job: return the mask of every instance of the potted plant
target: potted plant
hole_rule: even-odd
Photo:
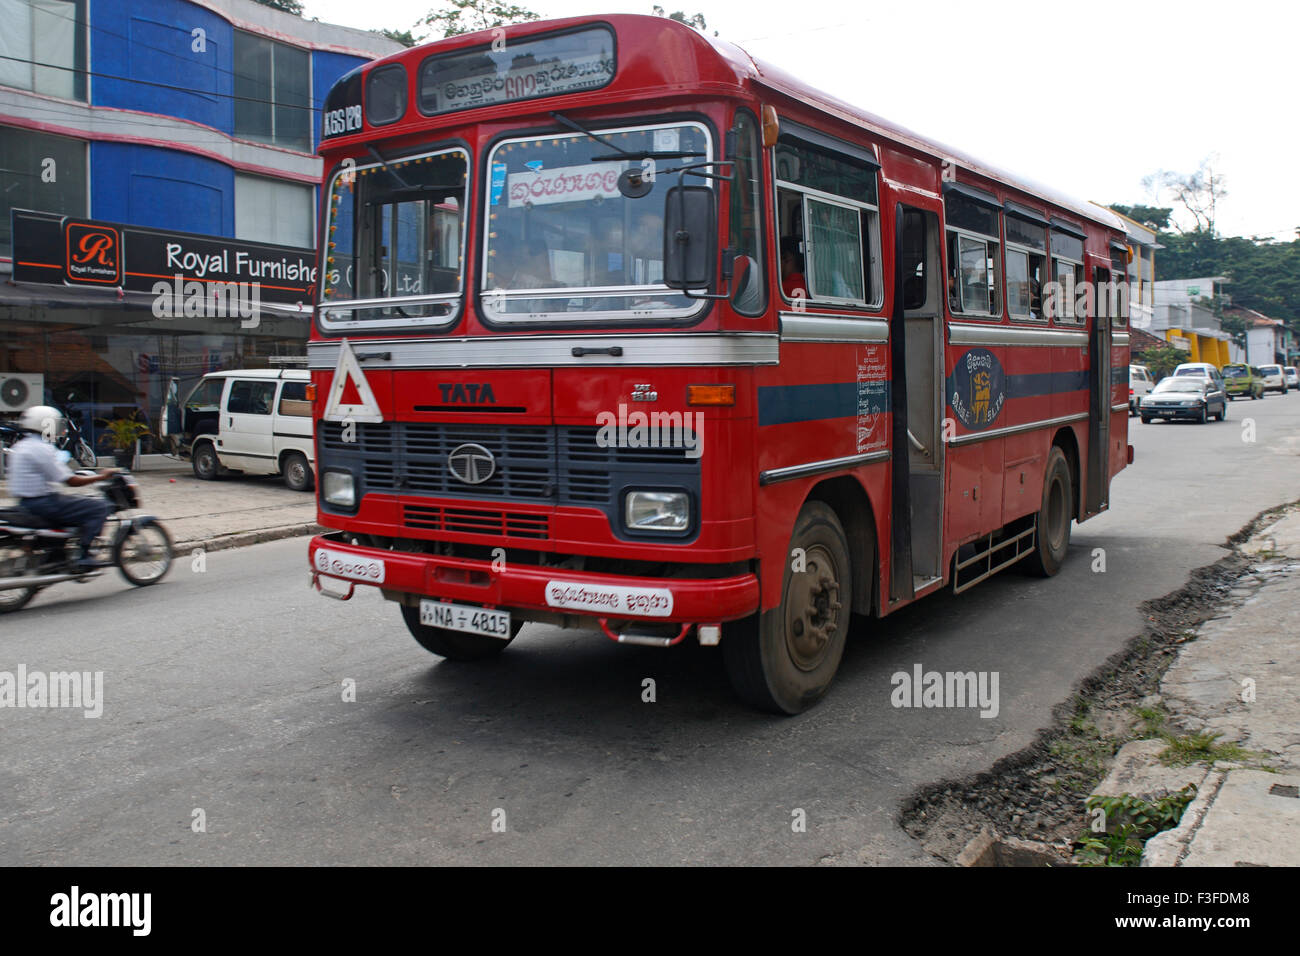
[[[147,424],[127,418],[119,418],[108,422],[105,427],[107,436],[114,453],[115,464],[119,467],[130,467],[134,460],[136,442],[144,435],[150,433]]]

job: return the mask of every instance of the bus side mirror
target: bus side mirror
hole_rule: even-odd
[[[717,236],[716,208],[713,190],[707,187],[679,185],[668,190],[665,200],[663,274],[664,284],[673,289],[709,289],[713,286]]]

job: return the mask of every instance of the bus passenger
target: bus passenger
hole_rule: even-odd
[[[806,298],[808,294],[806,280],[804,274],[804,261],[800,249],[800,239],[796,236],[786,236],[781,239],[780,248],[781,258],[782,290],[788,299]]]

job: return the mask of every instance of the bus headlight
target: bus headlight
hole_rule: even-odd
[[[625,500],[625,524],[629,530],[677,532],[687,531],[690,524],[690,508],[688,494],[680,492],[644,491],[629,491]]]
[[[322,476],[321,486],[323,499],[327,502],[338,507],[351,508],[356,507],[356,500],[354,480],[351,473],[339,471],[325,471]]]

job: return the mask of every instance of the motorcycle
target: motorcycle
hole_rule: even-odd
[[[97,464],[97,455],[91,446],[85,439],[82,432],[71,417],[64,410],[64,418],[66,425],[66,431],[55,443],[56,447],[69,453],[72,458],[83,468],[94,468]]]
[[[66,581],[84,582],[100,575],[105,567],[116,566],[127,581],[138,587],[153,585],[164,577],[172,563],[172,538],[154,516],[143,514],[124,516],[120,513],[139,509],[139,486],[128,473],[122,472],[101,483],[101,490],[112,510],[90,553],[108,553],[89,568],[77,566],[80,553],[78,529],[56,527],[19,507],[0,508],[0,613],[16,611],[28,603],[40,589]]]
[[[83,468],[94,468],[97,463],[97,455],[73,420],[65,414],[66,431],[53,443],[58,448],[65,452]],[[0,446],[10,448],[27,434],[10,422],[0,422]]]

